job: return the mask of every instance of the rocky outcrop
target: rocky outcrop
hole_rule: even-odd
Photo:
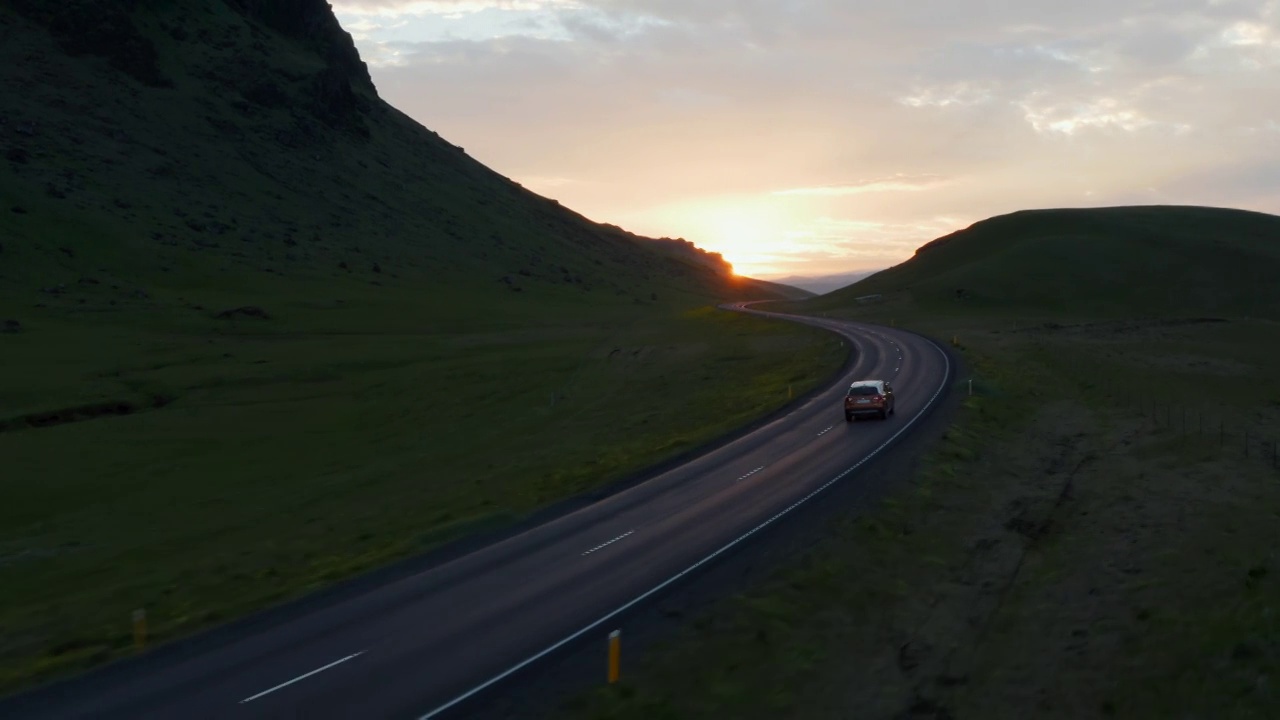
[[[327,67],[310,77],[306,90],[309,101],[308,108],[313,116],[329,127],[365,136],[370,134],[364,118],[372,103],[360,91],[374,92],[374,87],[366,64],[361,60],[351,35],[340,26],[328,2],[324,0],[226,0],[228,5],[248,18],[286,37],[308,46],[325,60]],[[273,87],[259,83],[249,88],[247,95],[252,102],[267,106],[278,105],[284,96]]]
[[[330,67],[315,74],[310,81],[309,94],[311,101],[311,112],[319,120],[332,128],[351,131],[367,137],[369,131],[364,121],[364,114],[369,108],[369,102],[355,91],[349,78],[340,70],[334,67]]]
[[[225,0],[234,9],[283,35],[308,44],[325,59],[330,69],[340,73],[357,86],[372,89],[373,84],[366,64],[361,60],[351,35],[340,26],[329,3],[324,0]]]
[[[364,136],[370,134],[365,119],[376,93],[366,64],[361,60],[352,36],[341,27],[326,0],[224,0],[229,7],[252,22],[309,48],[324,60],[326,67],[303,81],[304,110],[328,127]],[[139,31],[134,15],[147,9],[146,0],[9,0],[17,11],[45,28],[69,55],[94,55],[107,59],[111,65],[143,84],[155,87],[167,87],[173,83],[161,73],[157,49],[151,40]],[[260,59],[251,55],[240,60],[241,67],[225,68],[248,101],[262,108],[283,108],[295,104],[290,92],[262,68]],[[8,159],[19,164],[26,159],[16,154]]]
[[[55,3],[44,0],[10,0],[11,6],[23,15],[48,29],[54,39],[64,51],[73,56],[91,55],[105,58],[116,68],[143,84],[154,87],[165,87],[172,84],[160,71],[157,51],[152,41],[140,33],[131,16],[139,0],[61,0]]]

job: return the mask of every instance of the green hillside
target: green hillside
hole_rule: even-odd
[[[594,302],[651,302],[653,293],[724,297],[738,292],[721,258],[690,248],[682,255],[611,226],[596,224],[488,169],[456,147],[379,100],[363,62],[323,1],[278,3],[225,0],[45,3],[38,0],[17,0],[0,10],[4,62],[0,69],[5,150],[0,189],[6,205],[0,231],[6,239],[0,291],[13,301],[32,299],[41,288],[67,286],[49,305],[100,308],[105,297],[125,301],[137,292],[245,285],[247,292],[280,279],[310,281],[459,286],[586,298]],[[87,277],[116,292],[85,295],[79,282]]]
[[[0,496],[0,692],[76,671],[131,652],[130,613],[146,608],[151,643],[186,635],[472,533],[507,526],[560,499],[617,481],[741,427],[827,379],[846,357],[838,340],[815,330],[719,311],[713,305],[738,298],[807,296],[802,290],[735,277],[723,259],[681,240],[643,238],[587,219],[506,179],[380,100],[351,41],[323,0],[10,0],[0,8]]]
[[[818,311],[856,305],[856,297],[882,293],[887,301],[910,299],[922,310],[949,312],[1008,312],[1087,317],[1145,314],[1160,315],[1212,314],[1280,318],[1280,218],[1271,215],[1237,210],[1186,206],[1150,206],[1083,209],[1028,210],[988,219],[923,245],[910,260],[804,305]]]

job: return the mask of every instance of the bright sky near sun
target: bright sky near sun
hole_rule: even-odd
[[[741,273],[757,276],[818,275],[886,267],[906,259],[924,242],[988,216],[1025,208],[1160,203],[1215,205],[1280,213],[1280,0],[901,0],[335,0],[338,19],[353,35],[383,98],[501,173],[594,219],[651,236],[683,237],[726,256]]]

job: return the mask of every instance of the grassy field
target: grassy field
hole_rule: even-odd
[[[0,692],[115,658],[130,648],[130,612],[145,607],[153,642],[174,638],[485,528],[512,522],[557,499],[611,482],[749,422],[828,377],[844,360],[838,341],[814,331],[715,311],[717,302],[744,297],[803,297],[807,293],[733,276],[724,260],[681,241],[659,242],[591,221],[497,173],[380,100],[351,41],[322,0],[306,0],[279,14],[276,3],[209,0],[157,3],[77,0],[57,9],[33,0],[0,6],[0,124],[5,128],[0,192],[0,455],[5,458],[0,519]]]
[[[130,647],[129,612],[145,606],[154,640],[168,639],[414,553],[475,529],[505,524],[557,499],[609,482],[724,433],[786,403],[790,385],[797,394],[828,378],[845,358],[838,340],[809,329],[742,316],[710,307],[613,309],[557,314],[549,303],[538,308],[561,323],[500,316],[487,323],[481,298],[469,298],[467,318],[456,318],[407,291],[396,297],[354,286],[324,309],[284,296],[265,304],[272,317],[220,320],[186,308],[105,316],[97,323],[50,309],[15,334],[0,336],[0,403],[10,430],[0,433],[0,453],[6,460],[0,516],[0,628],[0,677],[4,688],[113,657]],[[30,428],[23,418],[100,403],[135,405],[133,413]]]
[[[1280,515],[1280,471],[1258,447],[1246,458],[1240,444],[1244,429],[1280,437],[1275,373],[1267,359],[1280,350],[1280,325],[1261,321],[1161,325],[1137,323],[1056,329],[981,315],[942,317],[903,306],[844,309],[843,314],[959,338],[975,384],[943,442],[928,455],[921,471],[871,514],[832,520],[823,540],[790,568],[714,608],[644,657],[631,656],[623,682],[567,701],[564,716],[589,718],[826,718],[1109,717],[1266,718],[1280,712],[1276,680],[1280,667],[1280,556],[1274,534]],[[1193,420],[1184,431],[1176,408],[1202,402],[1187,387],[1207,388],[1204,402],[1226,428],[1226,442]]]

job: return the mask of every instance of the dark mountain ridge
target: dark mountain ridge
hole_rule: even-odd
[[[776,287],[735,277],[724,259],[685,242],[654,241],[588,219],[482,165],[455,146],[381,100],[352,40],[324,0],[77,0],[55,4],[34,0],[12,0],[0,8],[0,80],[9,90],[0,101],[0,130],[7,161],[0,165],[0,191],[14,211],[0,221],[0,229],[13,241],[5,266],[29,271],[8,278],[23,286],[71,283],[88,271],[136,284],[184,286],[195,273],[206,283],[240,284],[267,274],[297,279],[342,279],[383,284],[396,282],[469,283],[501,292],[576,292],[640,302],[671,293],[716,299],[745,295],[776,296]]]

